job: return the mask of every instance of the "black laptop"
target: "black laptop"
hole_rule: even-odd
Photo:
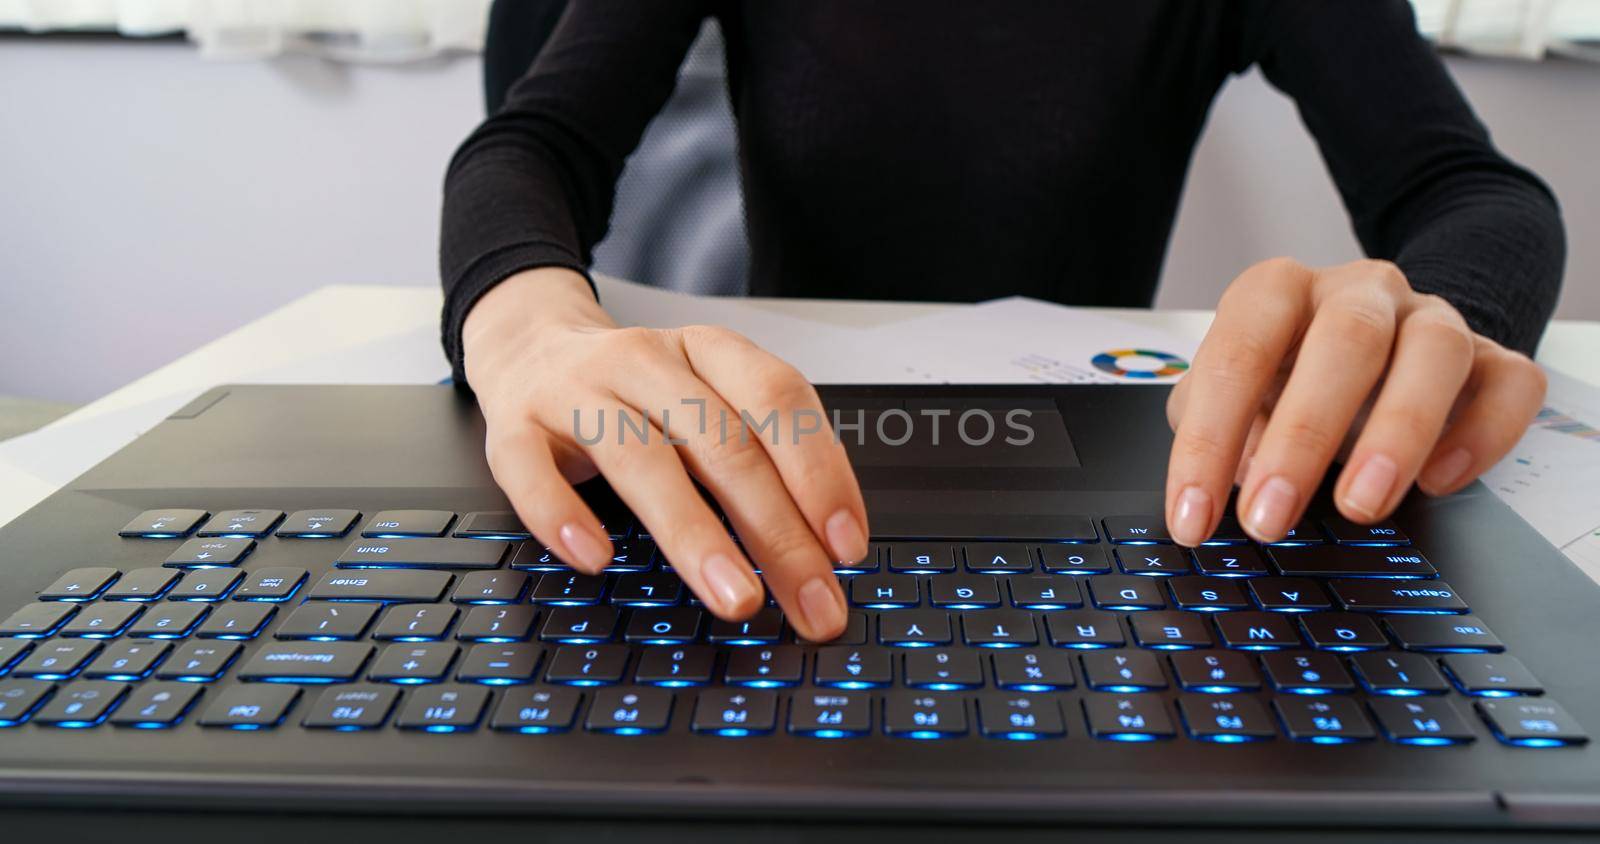
[[[1323,496],[1285,542],[1262,547],[1227,522],[1204,547],[1184,549],[1166,540],[1160,491],[1169,441],[1159,387],[832,387],[820,391],[834,410],[1028,407],[1040,433],[1028,447],[976,448],[948,436],[941,444],[893,450],[848,442],[873,522],[872,556],[839,572],[852,607],[847,634],[832,643],[800,642],[774,605],[741,624],[716,620],[693,599],[648,536],[601,484],[585,489],[616,541],[611,571],[596,578],[568,572],[518,524],[482,463],[482,422],[470,400],[447,387],[247,387],[214,389],[0,531],[0,798],[15,802],[326,811],[466,812],[835,819],[1399,827],[1600,826],[1600,760],[1585,731],[1600,726],[1600,589],[1480,485],[1445,499],[1408,498],[1392,521],[1362,527],[1339,519]]]

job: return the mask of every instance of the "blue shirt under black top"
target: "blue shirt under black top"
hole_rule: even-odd
[[[1147,307],[1152,300],[1190,159],[1211,105],[1226,79],[1255,65],[1296,102],[1329,167],[1367,254],[1397,262],[1416,289],[1449,299],[1479,332],[1524,352],[1534,348],[1557,299],[1566,246],[1557,203],[1540,180],[1500,154],[1416,26],[1407,0],[744,0],[574,0],[528,74],[512,90],[505,106],[464,142],[448,169],[441,250],[445,348],[461,373],[460,325],[476,298],[513,272],[552,264],[584,272],[607,227],[622,163],[672,91],[678,66],[707,16],[717,16],[727,42],[730,95],[739,128],[753,295],[968,301],[1020,293],[1071,304]]]

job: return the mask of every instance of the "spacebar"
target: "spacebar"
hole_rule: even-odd
[[[435,602],[441,599],[453,576],[445,572],[408,570],[367,570],[363,571],[330,571],[307,594],[307,600],[324,600],[404,602]]]
[[[367,661],[374,648],[371,644],[352,642],[308,642],[288,644],[270,644],[255,653],[254,657],[239,671],[240,680],[248,681],[309,682],[313,683],[347,681],[355,677]]]

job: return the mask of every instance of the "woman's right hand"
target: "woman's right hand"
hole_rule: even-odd
[[[674,329],[619,328],[598,305],[582,275],[560,267],[524,271],[498,284],[475,304],[462,327],[465,368],[487,423],[486,455],[494,476],[528,530],[567,564],[584,573],[599,574],[611,560],[611,544],[599,520],[571,486],[600,473],[645,526],[675,570],[714,614],[729,621],[747,618],[764,604],[764,595],[752,558],[794,628],[808,640],[829,640],[844,630],[848,615],[832,561],[858,561],[868,553],[866,513],[857,481],[813,388],[795,369],[731,330],[703,325]],[[776,436],[743,428],[740,411],[760,421],[776,410],[780,426]],[[711,492],[742,540],[736,544],[690,478]],[[646,443],[620,422],[625,413],[635,425],[647,414]],[[661,428],[664,409],[668,414],[670,445]],[[604,435],[594,442],[594,433],[603,415]]]

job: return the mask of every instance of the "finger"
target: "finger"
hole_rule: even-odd
[[[645,526],[674,569],[717,616],[731,620],[745,619],[759,608],[764,598],[760,582],[724,527],[690,479],[683,462],[661,432],[641,412],[608,395],[578,405],[595,409],[593,429],[586,421],[574,434],[616,493]]]
[[[1254,266],[1231,285],[1219,305],[1217,317],[1195,357],[1195,364],[1181,383],[1186,383],[1169,463],[1166,496],[1167,524],[1175,541],[1193,547],[1211,535],[1221,517],[1253,421],[1278,372],[1279,362],[1289,353],[1309,312],[1308,289],[1310,271],[1290,261],[1274,261]]]
[[[1343,515],[1363,525],[1389,516],[1410,487],[1424,461],[1437,442],[1456,400],[1474,364],[1474,339],[1462,316],[1439,299],[1410,312],[1399,327],[1389,371],[1334,489],[1334,502]]]
[[[1476,340],[1478,353],[1464,393],[1468,397],[1427,459],[1418,484],[1429,495],[1445,495],[1459,490],[1501,459],[1519,440],[1542,406],[1547,386],[1547,377],[1541,368],[1523,355],[1507,350],[1479,336]]]
[[[496,483],[508,497],[515,512],[536,538],[570,566],[589,575],[601,572],[611,560],[612,550],[610,541],[598,518],[577,493],[558,467],[546,436],[529,421],[492,425],[486,441],[486,458]]]
[[[1315,314],[1300,346],[1295,366],[1272,412],[1240,491],[1239,510],[1242,527],[1257,541],[1274,542],[1283,538],[1301,516],[1360,411],[1385,370],[1393,343],[1398,298],[1406,282],[1385,276],[1384,265],[1374,265],[1375,277],[1350,277],[1345,274],[1317,278],[1313,290]]]
[[[815,390],[796,369],[732,331],[698,328],[682,332],[686,357],[692,370],[733,408],[760,414],[776,412],[780,423],[791,427],[757,438],[807,522],[835,560],[857,562],[868,554],[867,514],[859,485],[842,444],[837,441]]]

